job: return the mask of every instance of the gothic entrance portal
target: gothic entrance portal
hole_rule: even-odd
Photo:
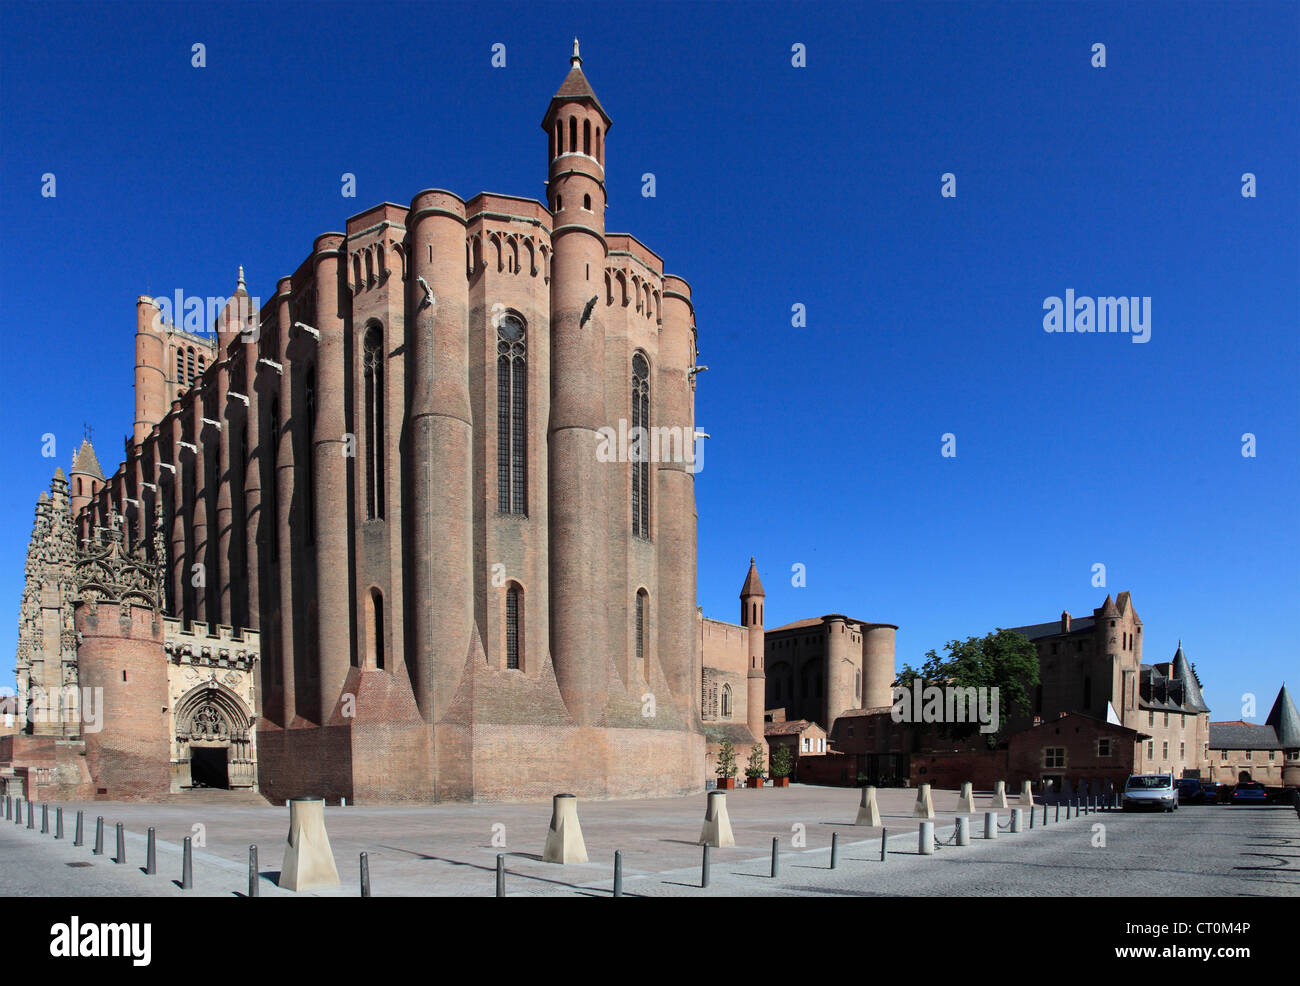
[[[256,762],[251,717],[240,697],[214,679],[197,686],[184,695],[178,704],[175,718],[176,728],[173,755],[173,790],[206,788],[211,789],[254,788],[256,781]]]

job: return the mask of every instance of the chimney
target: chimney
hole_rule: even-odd
[[[1061,615],[1061,633],[1069,633],[1071,630],[1071,616],[1067,611],[1063,611]]]

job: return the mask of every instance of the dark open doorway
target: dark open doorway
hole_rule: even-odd
[[[228,756],[228,749],[224,747],[191,747],[191,783],[194,788],[208,788],[229,789],[229,779],[227,762]]]

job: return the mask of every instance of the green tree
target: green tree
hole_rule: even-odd
[[[729,740],[724,740],[720,745],[717,757],[716,775],[721,778],[734,778],[737,773],[737,768],[734,744]]]
[[[971,637],[963,641],[951,640],[944,646],[948,656],[941,658],[933,649],[926,653],[926,660],[919,670],[905,663],[896,680],[896,686],[910,688],[915,679],[920,678],[923,683],[990,689],[997,686],[999,696],[998,731],[987,734],[988,745],[994,746],[1004,733],[1011,716],[1017,712],[1027,714],[1032,710],[1028,690],[1040,683],[1037,649],[1029,639],[1014,631],[998,629],[984,637]],[[942,731],[955,738],[963,738],[978,730],[978,723],[946,723]]]
[[[763,749],[760,744],[755,743],[751,748],[745,771],[746,778],[761,778],[766,771],[765,760]]]
[[[789,747],[784,744],[779,744],[772,747],[771,764],[771,775],[780,778],[789,776],[793,766],[793,759]]]

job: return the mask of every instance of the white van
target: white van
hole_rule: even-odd
[[[1123,810],[1157,809],[1172,812],[1178,808],[1178,800],[1173,774],[1144,774],[1130,776],[1127,780],[1123,794],[1122,803]]]

